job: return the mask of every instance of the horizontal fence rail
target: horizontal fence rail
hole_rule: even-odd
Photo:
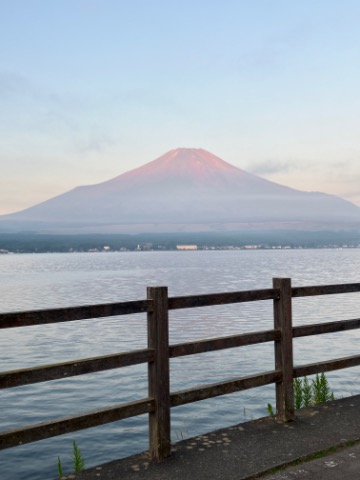
[[[321,286],[294,287],[292,289],[292,297],[294,298],[298,297],[313,296],[329,295],[345,293],[356,293],[360,291],[360,283],[354,283],[350,284],[340,284]]]
[[[208,385],[180,391],[176,392],[171,395],[171,406],[178,406],[194,402],[244,390],[266,385],[280,381],[282,377],[282,371],[273,371],[271,372],[264,372],[260,374],[240,378]]]
[[[0,389],[9,388],[64,378],[117,368],[155,361],[154,360],[154,351],[149,349],[146,349],[123,353],[66,362],[58,364],[36,367],[0,373]]]
[[[93,411],[86,414],[62,418],[57,420],[40,423],[17,429],[10,430],[0,435],[0,449],[8,448],[72,432],[93,427],[152,412],[155,408],[154,399],[143,399],[137,401]]]
[[[257,290],[236,292],[224,293],[206,294],[194,296],[173,297],[169,299],[168,306],[169,310],[174,309],[178,309],[213,306],[220,305],[239,303],[263,300],[270,300],[275,298],[279,295],[279,291],[275,289],[264,289],[262,290]]]
[[[148,300],[133,301],[118,303],[95,305],[77,307],[42,310],[35,310],[33,311],[8,313],[0,314],[0,329],[40,325],[73,321],[80,320],[85,320],[105,317],[125,315],[146,312],[151,310],[153,304]]]
[[[356,366],[360,366],[360,355],[355,355],[334,360],[330,360],[322,362],[313,363],[313,364],[302,365],[294,368],[294,377],[299,377],[309,375],[337,370]]]
[[[190,342],[169,346],[169,354],[170,358],[174,358],[184,356],[231,348],[263,343],[276,340],[280,340],[281,336],[281,332],[278,330],[267,330],[269,331],[253,332],[243,334],[217,338],[207,339],[195,342]]]
[[[312,324],[310,325],[293,327],[293,338],[308,336],[339,332],[342,331],[346,331],[360,328],[360,319],[354,319],[352,320],[343,320],[339,321],[329,322],[318,324]]]
[[[83,320],[94,320],[117,316],[143,313],[147,315],[148,348],[126,352],[10,371],[0,372],[0,390],[140,364],[148,364],[148,397],[132,402],[113,406],[85,413],[0,432],[0,449],[8,448],[144,414],[149,414],[149,444],[152,457],[158,460],[170,455],[170,408],[269,384],[275,384],[277,418],[283,422],[294,419],[293,378],[360,365],[360,355],[352,356],[294,367],[292,348],[294,338],[346,331],[360,328],[360,318],[292,327],[292,298],[352,293],[360,292],[360,283],[298,287],[291,287],[291,279],[273,279],[273,288],[256,290],[175,297],[168,297],[167,287],[148,287],[147,299],[127,302],[7,313],[0,314],[0,329],[32,326]],[[252,332],[169,345],[169,314],[170,310],[238,304],[263,300],[272,301],[274,313],[274,329]],[[275,353],[275,368],[269,371],[178,391],[170,392],[170,359],[220,350],[259,344],[273,341]]]

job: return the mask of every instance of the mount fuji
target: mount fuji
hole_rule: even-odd
[[[179,148],[170,151],[158,158],[140,167],[98,184],[79,187],[19,212],[0,216],[0,232],[31,231],[42,233],[87,233],[91,232],[118,233],[206,231],[237,230],[251,226],[260,226],[268,228],[314,228],[360,226],[360,208],[348,201],[336,196],[317,192],[307,192],[294,189],[272,182],[238,168],[203,149]]]

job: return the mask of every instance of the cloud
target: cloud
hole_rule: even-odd
[[[40,151],[46,145],[56,148],[64,148],[68,150],[70,145],[75,142],[77,137],[87,135],[92,138],[94,136],[91,130],[91,120],[93,116],[94,102],[83,95],[70,92],[56,91],[19,73],[0,71],[0,131],[5,132],[9,141],[2,144],[4,149],[11,139],[21,138],[23,144],[27,143],[32,145],[37,144]],[[92,149],[99,149],[100,139],[92,139],[86,142],[91,144]]]
[[[16,73],[0,71],[0,98],[6,98],[10,95],[26,94],[30,93],[32,89],[31,82],[25,77],[21,75]]]
[[[62,99],[58,94],[48,91],[44,86],[34,81],[30,78],[17,72],[5,71],[0,71],[0,101],[6,101],[13,106],[18,101],[34,102],[38,104],[48,104],[68,106],[73,99],[67,100],[64,95]]]
[[[349,162],[343,161],[339,161],[329,162],[313,158],[307,159],[292,158],[287,160],[275,159],[270,159],[255,163],[250,164],[247,169],[249,171],[255,174],[262,175],[292,174],[295,172],[299,172],[303,175],[310,174],[321,174],[323,178],[333,179],[337,181],[347,178],[352,179],[354,173],[350,171]]]
[[[13,72],[0,71],[0,102],[3,108],[2,113],[5,117],[13,116],[14,120],[14,127],[19,126],[26,118],[30,125],[44,126],[47,127],[56,116],[61,117],[63,121],[65,115],[69,108],[75,104],[75,98],[67,98],[67,95],[59,95],[46,89],[47,88],[33,81],[29,78],[21,74]]]
[[[271,159],[260,163],[252,164],[248,167],[248,170],[253,173],[259,175],[268,175],[282,173],[288,173],[292,171],[297,169],[296,165],[290,161],[275,160]]]
[[[76,142],[76,150],[81,153],[101,153],[109,150],[112,146],[116,145],[116,141],[108,135],[102,132],[100,128],[94,127],[91,131],[86,133],[85,137]]]

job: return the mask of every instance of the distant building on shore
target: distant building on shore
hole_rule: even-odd
[[[197,245],[177,245],[176,248],[178,250],[196,250],[198,249]]]

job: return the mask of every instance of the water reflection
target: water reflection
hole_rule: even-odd
[[[57,254],[0,256],[0,288],[2,292],[0,311],[12,311],[144,299],[147,285],[167,285],[171,296],[264,288],[271,287],[273,277],[291,277],[295,286],[305,285],[358,282],[360,250],[299,250],[295,251],[154,252],[95,254]],[[1,371],[142,348],[146,346],[146,315],[134,315],[2,331],[0,342]],[[147,372],[144,365],[130,367],[2,391],[0,398],[0,420],[2,429],[99,408],[145,396]],[[72,440],[77,439],[89,466],[147,449],[147,417],[142,416],[1,452],[2,480],[48,479],[56,476],[56,461],[59,454],[64,458],[64,469],[67,469],[66,458],[70,458]],[[170,311],[170,342],[174,343],[272,328],[272,301],[264,301],[245,304]],[[174,408],[172,412],[172,433],[174,441],[218,428],[265,415],[267,402],[274,404],[274,387],[269,386]],[[171,359],[171,386],[173,390],[250,374],[272,369],[275,362],[271,343]],[[358,317],[358,294],[293,299],[294,325]],[[356,331],[296,339],[294,343],[295,365],[359,353],[360,334]],[[358,380],[360,368],[354,368],[331,373],[328,377],[337,397],[360,393]]]

